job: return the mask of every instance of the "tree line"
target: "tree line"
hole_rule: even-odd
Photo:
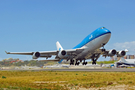
[[[23,65],[31,66],[36,66],[40,67],[45,66],[43,65],[48,63],[46,61],[32,60],[27,60],[20,62],[22,61],[14,62],[6,60],[2,60],[1,62],[0,60],[0,64],[1,68],[3,66],[25,66]]]

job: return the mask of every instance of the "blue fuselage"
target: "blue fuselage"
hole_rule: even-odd
[[[73,48],[74,49],[80,48],[84,48],[84,51],[76,56],[76,59],[83,59],[83,58],[87,59],[90,55],[90,53],[94,52],[95,50],[100,48],[101,46],[102,48],[103,43],[105,45],[109,40],[111,36],[111,32],[107,29],[105,27],[101,27],[97,29],[90,34],[85,38],[84,39],[83,41]]]
[[[77,60],[79,60],[90,59],[90,58],[97,49],[101,48],[103,44],[105,45],[109,40],[111,36],[111,32],[107,29],[105,27],[101,27],[97,29],[90,34],[85,38],[84,39],[83,41],[73,48],[74,49],[80,48],[85,49],[74,58]],[[60,63],[64,60],[63,59],[58,62]]]

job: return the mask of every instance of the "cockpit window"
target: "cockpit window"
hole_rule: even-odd
[[[99,29],[104,29],[106,27],[102,27]]]

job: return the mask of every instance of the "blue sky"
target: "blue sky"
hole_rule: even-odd
[[[112,32],[112,35],[110,40],[106,46],[105,45],[106,49],[110,49],[114,48],[119,50],[127,48],[129,50],[128,54],[135,54],[135,4],[134,6],[135,1],[133,0],[0,0],[0,56],[0,60],[11,57],[14,58],[19,58],[22,60],[30,59],[33,57],[29,56],[11,55],[7,55],[4,51],[20,52],[39,51],[43,51],[56,50],[56,44],[55,46],[56,40],[60,42],[64,49],[70,49],[77,45],[79,43],[89,34],[96,29],[102,26],[104,26]]]

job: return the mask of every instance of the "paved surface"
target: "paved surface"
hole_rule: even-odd
[[[117,68],[105,69],[101,68],[99,69],[42,69],[45,71],[82,71],[95,72],[135,72],[135,69],[132,68],[132,69],[127,68],[129,69],[125,68]]]
[[[87,69],[89,68],[85,69],[86,68],[82,69],[75,68],[73,69],[10,69],[5,71],[15,71],[13,70],[17,71],[21,70],[20,71],[24,70],[28,70],[39,71],[82,71],[95,72],[135,72],[135,68],[108,68],[110,69],[106,68],[92,69]],[[4,71],[6,70],[2,70],[0,71]]]

